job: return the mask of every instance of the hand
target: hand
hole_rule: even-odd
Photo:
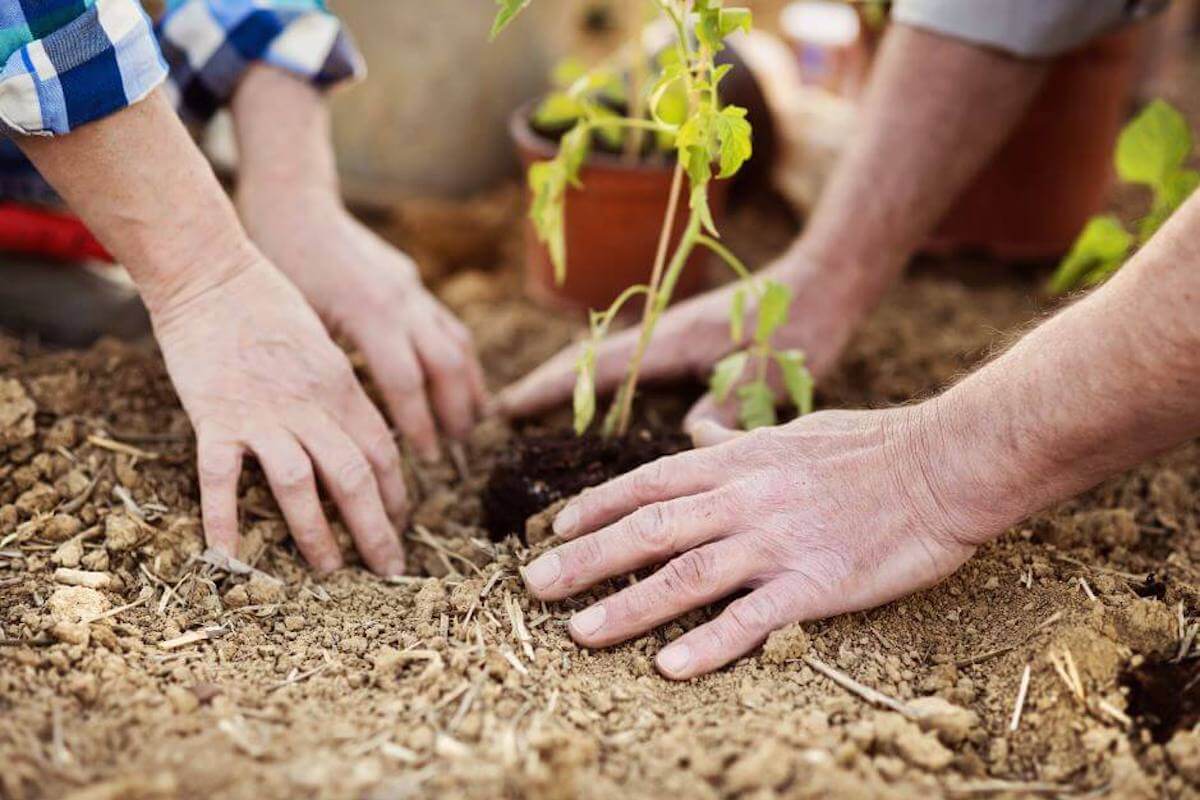
[[[362,351],[394,423],[425,459],[436,460],[439,454],[438,436],[431,405],[444,432],[458,440],[468,435],[487,399],[485,382],[468,329],[423,288],[412,260],[374,235],[346,211],[333,191],[291,188],[282,192],[260,184],[240,188],[238,206],[250,237],[297,286],[332,331],[345,335]]]
[[[711,422],[700,424],[701,444],[723,443],[657,461],[576,498],[555,518],[554,531],[568,541],[536,560],[522,572],[530,593],[542,600],[559,600],[582,592],[604,580],[666,562],[656,573],[574,615],[568,627],[574,640],[587,647],[605,647],[636,637],[689,611],[748,589],[715,619],[687,633],[660,652],[657,667],[669,678],[686,679],[710,672],[754,649],[774,630],[790,624],[870,608],[934,584],[955,571],[987,537],[1004,528],[1004,521],[965,510],[987,506],[969,502],[950,505],[942,488],[969,484],[951,473],[932,480],[930,464],[948,471],[955,460],[934,458],[924,442],[944,439],[930,433],[928,409],[916,407],[876,412],[824,412],[784,426],[741,435],[724,432]]]
[[[375,572],[390,576],[404,573],[404,554],[392,520],[402,520],[408,509],[398,449],[384,420],[356,380],[349,361],[327,334],[298,291],[256,252],[250,252],[210,287],[152,311],[154,325],[169,372],[197,436],[199,477],[205,532],[209,545],[235,556],[239,546],[238,481],[245,452],[256,455],[302,555],[317,569],[329,572],[342,566],[342,557],[320,503],[315,479],[318,475],[336,502],[362,557]]]
[[[817,378],[831,370],[869,304],[853,285],[794,250],[760,273],[761,278],[779,281],[791,287],[796,294],[789,322],[775,337],[777,349],[800,348],[807,354],[809,368]],[[656,381],[693,377],[707,382],[715,363],[737,348],[730,335],[730,307],[735,286],[727,286],[682,303],[668,310],[662,317],[643,362],[642,380]],[[526,417],[569,401],[576,379],[575,367],[581,345],[567,348],[517,383],[505,389],[496,399],[500,412],[512,417]],[[605,393],[616,389],[636,348],[640,330],[636,326],[608,338],[598,349],[596,368],[597,392]],[[738,418],[734,401],[720,406],[708,395],[693,408],[684,426],[689,430],[704,419],[731,426]],[[781,375],[770,376],[779,397],[783,397]],[[747,313],[752,319],[756,308],[748,297]]]

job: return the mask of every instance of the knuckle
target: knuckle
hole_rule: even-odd
[[[634,513],[629,519],[629,531],[633,538],[640,544],[643,549],[656,553],[666,551],[672,551],[673,536],[668,524],[667,513],[663,504],[656,503],[645,507]]]
[[[686,553],[670,562],[664,569],[664,582],[671,594],[698,595],[705,594],[715,575],[715,566],[712,558],[705,549],[701,548]]]
[[[418,369],[414,366],[407,366],[396,371],[387,379],[387,386],[392,392],[403,395],[411,395],[421,390],[424,384],[423,377]]]
[[[595,536],[587,536],[570,543],[567,553],[568,557],[564,559],[564,568],[565,577],[572,581],[597,568],[603,560],[603,549]]]
[[[400,457],[398,448],[390,434],[380,434],[367,449],[367,457],[371,463],[385,471],[390,471],[399,467]]]
[[[238,476],[239,466],[236,460],[224,452],[200,452],[197,463],[198,476],[203,483],[224,483],[236,480]]]
[[[372,470],[367,460],[358,454],[344,459],[335,470],[334,479],[338,486],[350,494],[366,493],[373,479]]]
[[[297,494],[306,489],[312,482],[312,472],[310,464],[306,460],[296,459],[289,459],[278,465],[276,479],[277,491],[288,494]]]
[[[665,490],[667,485],[666,466],[666,459],[659,459],[641,468],[635,473],[633,485],[636,494],[642,498],[658,498]]]
[[[729,624],[733,631],[742,638],[763,635],[773,626],[777,611],[774,601],[762,591],[753,593],[730,604],[726,612],[729,618]]]

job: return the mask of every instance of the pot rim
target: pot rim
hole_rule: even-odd
[[[557,143],[540,134],[533,128],[532,121],[533,110],[545,95],[540,95],[519,105],[510,116],[509,125],[510,136],[518,147],[527,150],[543,160],[553,159],[557,154],[559,148]],[[611,171],[634,173],[669,172],[675,169],[675,159],[659,164],[649,163],[641,159],[631,163],[621,156],[592,148],[584,163],[588,166],[598,167]]]

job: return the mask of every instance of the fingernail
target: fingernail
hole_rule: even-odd
[[[337,556],[330,556],[322,560],[318,568],[322,574],[330,574],[342,568],[343,564],[342,559]]]
[[[406,565],[404,557],[398,557],[389,561],[386,570],[386,577],[400,577],[404,575],[406,571]]]
[[[677,675],[683,672],[690,660],[690,650],[688,646],[681,644],[677,644],[668,647],[659,653],[658,664],[663,671],[671,675]]]
[[[561,562],[559,556],[554,553],[549,553],[537,559],[522,570],[523,577],[528,586],[537,591],[543,591],[551,587],[559,579],[561,572]]]
[[[575,529],[579,522],[580,515],[578,509],[573,506],[568,506],[557,515],[552,526],[555,534],[561,536],[569,534]]]
[[[606,608],[602,604],[597,604],[575,615],[571,620],[570,624],[576,633],[587,636],[594,634],[604,625],[607,615]]]

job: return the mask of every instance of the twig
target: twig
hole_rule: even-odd
[[[410,537],[430,547],[444,556],[461,562],[467,566],[477,575],[482,577],[483,573],[477,565],[463,556],[445,547],[436,541],[428,529],[418,523],[413,528],[414,536]],[[459,573],[452,566],[447,565],[452,573]]]
[[[88,501],[99,482],[100,478],[99,473],[93,477],[88,485],[76,496],[59,507],[57,511],[63,514],[73,514],[82,508],[84,504]]]
[[[165,650],[174,650],[201,642],[219,638],[227,633],[227,629],[220,627],[211,627],[188,632],[178,637],[158,643],[159,648]]]
[[[1010,732],[1016,732],[1018,729],[1026,700],[1031,676],[1031,665],[1027,664],[1023,672],[1017,696],[1011,721],[1009,728]]]
[[[88,437],[87,441],[94,446],[114,452],[145,460],[156,460],[160,458],[160,454],[152,452],[99,435],[93,434]]]
[[[303,673],[291,675],[286,679],[270,686],[267,691],[272,692],[288,686],[297,684],[317,675],[329,668],[330,663],[324,663],[317,667]]]
[[[54,574],[54,581],[65,585],[80,586],[100,590],[116,589],[119,585],[119,578],[107,572],[92,572],[67,568],[57,568]]]
[[[115,617],[122,613],[134,609],[143,605],[151,599],[154,595],[153,589],[146,587],[137,600],[100,614],[85,618],[81,620],[81,624],[90,624]]]
[[[895,711],[911,719],[921,716],[913,708],[898,700],[882,693],[855,680],[845,673],[827,664],[814,656],[808,655],[803,657],[804,663],[845,689],[857,695],[868,703]]]

